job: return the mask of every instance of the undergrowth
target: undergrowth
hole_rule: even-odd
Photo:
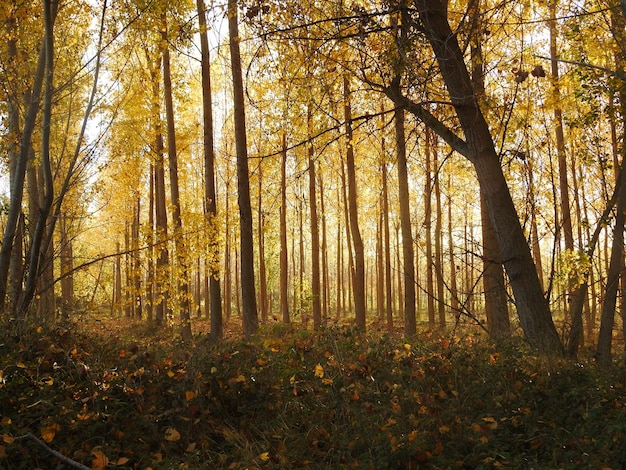
[[[0,348],[0,469],[57,469],[77,462],[90,468],[191,469],[296,468],[433,469],[516,468],[624,468],[626,464],[626,378],[623,366],[602,370],[589,361],[538,357],[518,339],[497,346],[478,336],[453,336],[425,331],[410,339],[364,334],[346,327],[331,327],[314,333],[277,325],[265,328],[251,339],[213,343],[205,336],[197,336],[193,345],[161,340],[158,336],[120,337],[78,333],[74,327],[49,329],[35,325],[19,336],[5,333]],[[66,460],[49,452],[58,451]]]

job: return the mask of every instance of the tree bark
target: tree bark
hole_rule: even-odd
[[[309,143],[308,148],[309,199],[311,236],[311,269],[313,326],[314,329],[319,329],[322,323],[321,300],[320,267],[320,247],[319,224],[317,208],[316,183],[316,173],[313,144]],[[310,108],[307,111],[308,133],[310,138],[312,134],[312,112]]]
[[[395,111],[396,150],[397,156],[400,220],[402,235],[403,268],[404,280],[404,330],[405,336],[409,337],[416,334],[416,290],[413,240],[410,210],[410,197],[408,177],[404,115],[404,110],[400,108]]]
[[[397,104],[405,107],[428,125],[473,164],[498,241],[503,260],[512,288],[521,325],[530,344],[543,352],[563,352],[563,347],[553,322],[547,301],[544,297],[527,242],[504,176],[488,125],[479,107],[471,80],[456,36],[452,31],[447,19],[447,2],[440,0],[413,0],[419,13],[423,30],[434,52],[439,68],[464,135],[464,139],[460,138],[423,107],[394,92],[390,87],[386,91]]]
[[[289,269],[288,262],[287,229],[286,215],[287,211],[286,177],[287,147],[286,133],[284,130],[282,138],[281,165],[281,177],[280,182],[281,202],[279,228],[280,236],[280,310],[283,323],[290,323],[289,305],[288,284]]]
[[[237,159],[238,196],[240,218],[241,288],[242,299],[243,329],[246,336],[253,334],[258,328],[258,314],[256,300],[254,268],[253,226],[250,195],[245,114],[244,93],[239,42],[237,0],[228,0],[229,35],[233,88],[235,133],[235,139]]]
[[[364,331],[366,330],[365,276],[365,270],[364,247],[359,227],[358,216],[355,157],[354,155],[352,122],[350,97],[351,93],[348,75],[344,75],[343,81],[344,101],[344,116],[346,131],[347,148],[346,149],[346,159],[348,186],[348,209],[350,221],[350,227],[354,249],[354,265],[353,287],[355,307],[355,318],[356,326]]]
[[[191,340],[192,336],[190,317],[189,282],[189,276],[187,262],[187,253],[183,237],[178,174],[178,161],[171,78],[169,48],[165,45],[163,53],[163,74],[167,129],[167,147],[170,183],[170,193],[172,209],[172,219],[174,226],[174,240],[177,265],[175,278],[177,279],[179,315],[181,323],[180,328],[181,337],[186,341]],[[162,40],[167,44],[167,20],[163,18]]]
[[[211,87],[210,54],[207,34],[206,13],[204,0],[197,0],[196,4],[200,29],[202,92],[203,124],[203,145],[205,188],[205,210],[209,233],[208,250],[209,298],[204,301],[210,301],[211,337],[215,339],[221,339],[223,335],[223,326],[219,263],[220,257],[216,220],[217,208],[215,178],[215,158],[213,128],[212,93]]]

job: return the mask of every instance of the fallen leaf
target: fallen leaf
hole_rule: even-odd
[[[118,466],[124,465],[129,462],[130,459],[126,457],[120,457],[116,462],[115,464]]]
[[[196,393],[193,391],[186,391],[185,396],[187,401],[191,401],[192,400],[196,397]]]
[[[174,428],[168,428],[165,433],[165,440],[169,441],[170,442],[176,442],[180,440],[181,436],[179,432]]]
[[[315,377],[323,378],[324,376],[324,370],[322,365],[321,364],[317,364],[315,367]]]
[[[92,452],[94,458],[92,461],[92,470],[104,470],[109,463],[109,458],[101,451],[97,450]]]
[[[51,423],[41,429],[41,436],[43,440],[47,443],[51,443],[53,440],[55,436],[57,431],[60,430],[60,426],[56,423]]]
[[[258,457],[260,460],[265,461],[269,460],[269,452],[262,452]]]

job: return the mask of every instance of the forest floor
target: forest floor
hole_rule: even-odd
[[[137,469],[297,469],[352,469],[599,468],[626,469],[626,369],[621,365],[600,369],[590,358],[568,359],[536,356],[520,339],[497,345],[476,334],[423,331],[412,339],[378,333],[364,335],[348,327],[335,326],[316,332],[276,324],[264,327],[251,340],[231,339],[216,343],[199,333],[192,346],[178,341],[166,329],[155,335],[145,324],[132,324],[123,319],[99,319],[92,317],[63,327],[29,326],[18,335],[6,323],[0,336],[0,469],[114,468]]]

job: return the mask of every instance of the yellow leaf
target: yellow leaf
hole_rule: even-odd
[[[413,441],[414,440],[418,437],[418,432],[417,430],[413,430],[409,435],[408,438],[409,442]]]
[[[169,441],[170,442],[176,442],[180,440],[181,436],[179,432],[174,428],[168,428],[165,433],[165,440]]]
[[[116,462],[115,464],[118,466],[124,465],[129,462],[129,458],[125,457],[120,457]]]
[[[439,432],[443,434],[448,433],[450,430],[451,429],[447,426],[443,425],[439,427]]]
[[[497,421],[492,417],[484,417],[486,418],[482,418],[482,419],[490,429],[497,429],[498,425]]]
[[[8,426],[12,424],[12,420],[9,417],[5,416],[0,420],[0,424],[3,426]]]
[[[324,376],[324,370],[321,364],[317,364],[315,367],[315,377],[323,378]]]
[[[186,391],[185,394],[186,400],[189,401],[193,400],[196,396],[196,393],[193,391]]]
[[[60,430],[60,426],[56,423],[51,423],[41,429],[41,436],[43,440],[47,443],[51,443],[53,440],[55,436],[57,431]]]
[[[260,460],[265,461],[269,460],[269,452],[262,452],[258,457]]]
[[[92,452],[94,458],[92,461],[92,470],[104,470],[109,463],[109,458],[101,451],[97,450]]]
[[[196,447],[197,444],[194,442],[191,443],[190,442],[185,451],[188,453],[190,453],[194,451]]]
[[[2,437],[2,441],[7,444],[11,444],[14,442],[14,438],[13,437],[6,434],[5,433]]]
[[[168,377],[172,378],[173,376],[174,378],[175,374],[174,372],[170,370],[170,371],[167,372]]]
[[[323,377],[322,382],[325,385],[329,385],[333,384],[333,379],[329,378],[324,378]]]
[[[16,365],[18,368],[22,368],[22,369],[26,368],[26,366],[22,361],[18,361],[16,364]]]

